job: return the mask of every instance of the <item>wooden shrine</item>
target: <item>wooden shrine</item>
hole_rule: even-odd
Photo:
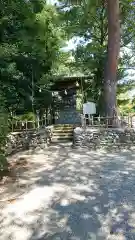
[[[53,101],[52,106],[54,117],[54,121],[53,119],[54,124],[80,124],[81,122],[81,110],[80,112],[77,108],[77,94],[78,90],[81,90],[81,81],[82,81],[88,78],[89,77],[62,77],[64,78],[59,78],[55,79],[54,83],[52,87],[53,95]]]

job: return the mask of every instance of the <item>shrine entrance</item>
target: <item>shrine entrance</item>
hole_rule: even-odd
[[[77,109],[77,102],[76,104],[77,96],[77,91],[78,87],[76,83],[76,78],[64,78],[63,80],[59,80],[56,82],[55,83],[52,89],[54,91],[53,94],[53,101],[52,105],[53,113],[53,124],[80,124],[81,122],[81,118],[80,113]]]

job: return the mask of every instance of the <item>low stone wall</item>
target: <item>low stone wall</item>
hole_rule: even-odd
[[[103,129],[97,128],[99,129],[85,128],[87,129],[79,128],[75,128],[74,131],[73,145],[76,147],[87,147],[91,149],[95,149],[104,148],[108,149],[111,148],[129,148],[135,146],[135,130],[133,129],[112,129],[114,128],[107,129]]]
[[[29,131],[19,132],[10,133],[7,138],[7,144],[6,149],[7,155],[23,150],[34,149],[39,146],[42,148],[48,147],[47,146],[50,142],[51,137],[51,133],[50,129],[46,128],[47,129],[33,130]]]

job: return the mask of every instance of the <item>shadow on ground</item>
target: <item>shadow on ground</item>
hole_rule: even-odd
[[[43,158],[40,164],[36,163],[34,171],[30,171],[29,174],[25,174],[21,178],[27,182],[31,179],[33,179],[30,183],[29,194],[37,189],[35,199],[30,198],[31,201],[27,211],[27,218],[20,217],[13,210],[9,211],[11,216],[10,221],[1,219],[0,226],[0,239],[17,239],[12,230],[3,238],[3,232],[11,225],[18,229],[24,229],[24,237],[18,239],[31,240],[53,240],[57,239],[66,240],[111,239],[122,240],[131,239],[135,239],[135,156],[135,152],[126,150],[119,153],[115,152],[108,153],[99,151],[91,152],[86,149],[73,149],[69,146],[60,145],[50,147],[49,150],[45,150],[41,157],[40,153],[38,158]],[[30,209],[30,205],[35,201],[37,203],[40,197],[42,203],[33,210]],[[21,206],[25,205],[26,196],[23,201]],[[25,231],[30,233],[25,235]],[[47,157],[47,161],[43,160]]]

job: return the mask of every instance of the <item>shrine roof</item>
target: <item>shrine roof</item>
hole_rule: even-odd
[[[55,76],[53,79],[52,77],[52,81],[56,83],[61,82],[71,82],[72,80],[72,82],[76,81],[87,80],[85,79],[89,79],[93,78],[89,75],[85,75],[81,76]]]

